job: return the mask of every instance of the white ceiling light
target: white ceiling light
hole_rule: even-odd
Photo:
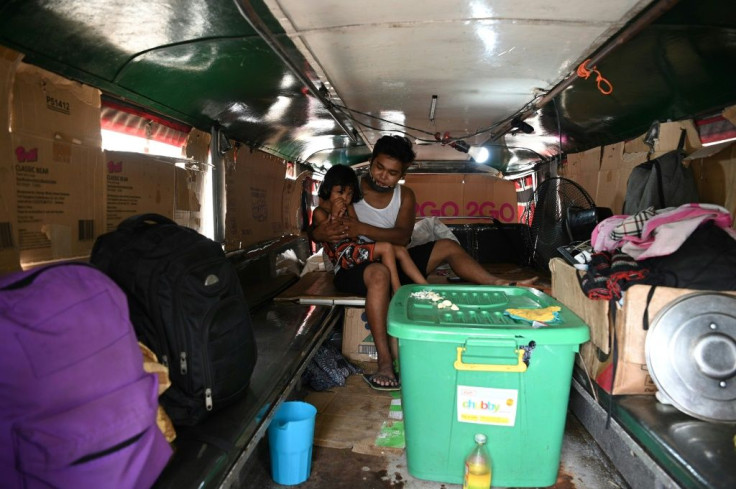
[[[472,146],[468,149],[468,153],[473,160],[477,163],[484,163],[488,160],[490,156],[490,152],[486,147],[482,146]]]

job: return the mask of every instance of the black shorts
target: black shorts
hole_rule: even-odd
[[[364,281],[363,276],[365,268],[371,264],[366,262],[349,269],[340,269],[336,274],[334,280],[334,284],[338,291],[364,296],[367,292]],[[435,242],[430,242],[425,244],[413,247],[408,250],[409,254],[417,267],[426,278],[427,274],[427,267]],[[399,266],[399,277],[402,284],[407,284],[412,283],[412,280],[404,274]]]

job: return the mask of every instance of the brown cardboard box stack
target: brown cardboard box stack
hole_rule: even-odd
[[[203,172],[194,170],[190,162],[175,166],[184,160],[132,153],[102,151],[100,115],[100,91],[22,62],[20,54],[0,47],[0,92],[12,95],[0,99],[0,274],[59,260],[87,260],[97,236],[115,228],[121,220],[135,214],[155,212],[176,219],[179,223],[200,230]]]

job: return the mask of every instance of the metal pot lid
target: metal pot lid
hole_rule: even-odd
[[[699,419],[718,422],[736,422],[736,297],[723,294],[707,292],[696,292],[681,297],[664,307],[655,317],[648,332],[645,347],[647,366],[656,386],[677,409]]]

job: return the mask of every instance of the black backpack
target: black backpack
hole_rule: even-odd
[[[114,230],[96,239],[91,255],[91,262],[112,278],[127,295],[131,319],[139,339],[156,353],[158,359],[168,367],[172,385],[161,397],[161,403],[175,424],[193,425],[204,419],[209,412],[229,404],[246,391],[256,362],[257,352],[248,309],[235,268],[227,259],[220,245],[195,231],[158,214],[144,214],[127,218]]]
[[[646,162],[634,167],[628,179],[623,210],[623,214],[632,215],[651,206],[658,210],[669,207],[677,207],[683,204],[699,201],[697,189],[692,169],[684,167],[682,163],[685,154],[683,150],[686,132],[682,129],[677,149],[669,152],[655,159]]]

